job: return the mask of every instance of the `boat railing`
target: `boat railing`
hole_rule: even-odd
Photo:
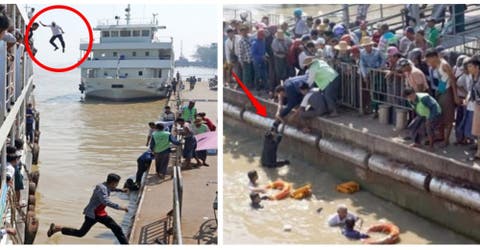
[[[2,173],[1,184],[5,183],[6,177],[5,173],[6,159],[6,148],[7,140],[13,141],[20,136],[19,130],[22,129],[25,118],[25,113],[26,105],[29,100],[33,85],[33,72],[31,60],[27,53],[23,52],[21,47],[17,50],[14,45],[11,52],[7,54],[7,47],[5,41],[0,41],[0,86],[5,86],[0,88],[0,148],[2,148],[1,159]]]
[[[102,19],[98,20],[97,24],[98,26],[109,25],[156,25],[159,27],[157,21],[155,21],[151,18],[142,18],[130,19],[128,23],[126,19],[114,19],[109,18],[105,19]]]

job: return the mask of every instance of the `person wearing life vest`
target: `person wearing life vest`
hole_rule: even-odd
[[[414,110],[417,115],[414,120],[410,123],[409,127],[413,133],[411,137],[414,141],[414,144],[411,146],[419,146],[420,141],[421,137],[421,132],[426,130],[426,132],[429,142],[429,147],[433,150],[434,136],[435,129],[437,129],[440,122],[441,112],[441,108],[437,101],[431,96],[427,93],[421,92],[416,92],[411,88],[406,88],[403,93],[404,97],[408,99],[409,103]]]
[[[191,123],[194,121],[197,114],[197,111],[195,107],[195,101],[190,101],[187,107],[184,107],[182,110],[181,118],[182,118],[187,122]]]
[[[210,130],[207,125],[203,123],[203,121],[199,116],[194,122],[194,126],[192,126],[192,131],[194,135],[202,134],[203,133],[210,132]],[[196,156],[201,161],[203,166],[209,167],[209,164],[206,163],[207,155],[207,150],[199,150],[195,152]]]
[[[157,174],[160,179],[164,179],[166,174],[169,161],[170,147],[170,143],[173,143],[175,145],[180,145],[180,142],[177,141],[176,138],[171,135],[169,131],[164,131],[164,125],[160,123],[155,124],[157,130],[152,134],[152,138],[150,144],[150,150],[154,153],[155,159],[155,165]]]

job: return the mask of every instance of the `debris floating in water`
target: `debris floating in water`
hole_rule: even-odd
[[[292,226],[287,224],[283,226],[283,230],[286,232],[290,232],[292,230]]]

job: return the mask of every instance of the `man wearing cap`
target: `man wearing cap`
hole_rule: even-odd
[[[227,79],[230,83],[234,83],[233,77],[231,76],[230,71],[230,70],[234,72],[237,76],[241,77],[239,58],[240,52],[239,44],[240,40],[240,36],[235,34],[233,29],[228,27],[227,32],[227,38],[225,42],[225,54],[228,68],[227,73]]]
[[[422,130],[426,129],[427,136],[429,141],[429,145],[431,149],[433,149],[434,137],[435,131],[439,126],[442,111],[440,106],[436,100],[427,93],[420,92],[416,94],[413,88],[406,88],[403,93],[403,96],[408,100],[410,105],[414,110],[417,115],[414,119],[409,126],[412,132],[412,137],[415,143],[411,146],[419,146],[421,138]]]
[[[361,52],[359,65],[360,69],[360,73],[363,81],[363,88],[368,90],[363,92],[363,102],[364,108],[371,105],[371,111],[373,111],[376,117],[377,112],[378,108],[378,103],[372,102],[371,98],[374,96],[370,96],[370,91],[373,91],[374,86],[370,86],[373,84],[369,84],[368,73],[368,69],[379,69],[385,66],[385,59],[382,53],[377,48],[373,48],[374,43],[370,37],[365,37],[362,45],[365,49]],[[369,90],[369,88],[373,88]]]
[[[303,36],[302,35],[308,34],[310,30],[309,29],[306,23],[302,18],[302,13],[303,13],[301,9],[295,9],[294,12],[295,25],[293,31],[295,38],[299,38]]]
[[[308,67],[307,76],[308,74],[307,83],[311,89],[315,84],[318,88],[318,91],[323,95],[323,99],[325,103],[324,109],[330,113],[330,117],[334,117],[338,116],[335,102],[338,95],[338,90],[339,84],[338,77],[338,73],[327,63],[323,60],[312,57],[306,58],[304,64]],[[317,109],[318,112],[318,104],[313,107]],[[304,96],[308,93],[303,93]]]
[[[253,86],[253,67],[251,51],[251,46],[249,34],[249,27],[246,25],[241,25],[240,27],[241,39],[239,45],[240,48],[239,53],[239,60],[241,64],[242,72],[242,78],[241,78],[243,82],[247,87],[252,88]]]
[[[399,44],[399,50],[402,55],[407,56],[409,51],[411,51],[413,48],[413,43],[415,39],[415,32],[413,27],[407,27],[404,32],[404,36],[400,39]]]
[[[371,34],[368,32],[367,27],[367,22],[365,21],[360,21],[359,25],[359,29],[355,30],[354,33],[356,36],[358,41],[362,41],[362,38],[367,37],[369,37]]]
[[[435,26],[436,20],[433,18],[431,17],[427,19],[426,39],[428,41],[431,43],[432,47],[436,47],[438,45],[439,35],[440,37],[440,32]]]
[[[427,92],[428,90],[428,84],[425,76],[423,72],[412,64],[408,59],[404,58],[401,58],[397,63],[396,69],[402,72],[405,76],[406,81],[409,86],[415,90],[415,92]]]
[[[284,81],[288,76],[288,69],[287,58],[288,50],[292,43],[290,39],[285,37],[283,30],[277,30],[276,34],[271,46],[274,54],[274,65],[275,73],[277,77],[278,81]],[[276,82],[272,87],[272,92],[276,86],[280,84],[280,82]]]
[[[257,37],[252,41],[251,52],[253,59],[255,88],[257,91],[262,90],[266,87],[267,79],[266,57],[266,53],[265,30],[261,29],[257,31]]]

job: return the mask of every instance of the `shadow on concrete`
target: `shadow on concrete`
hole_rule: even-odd
[[[140,236],[138,244],[169,244],[169,237],[171,234],[168,228],[170,228],[170,221],[167,216],[144,226],[141,229]]]
[[[197,244],[204,244],[208,245],[217,244],[217,237],[218,239],[217,232],[217,227],[218,229],[217,221],[214,219],[209,219],[202,223],[198,231],[193,237],[196,241],[197,239]]]

